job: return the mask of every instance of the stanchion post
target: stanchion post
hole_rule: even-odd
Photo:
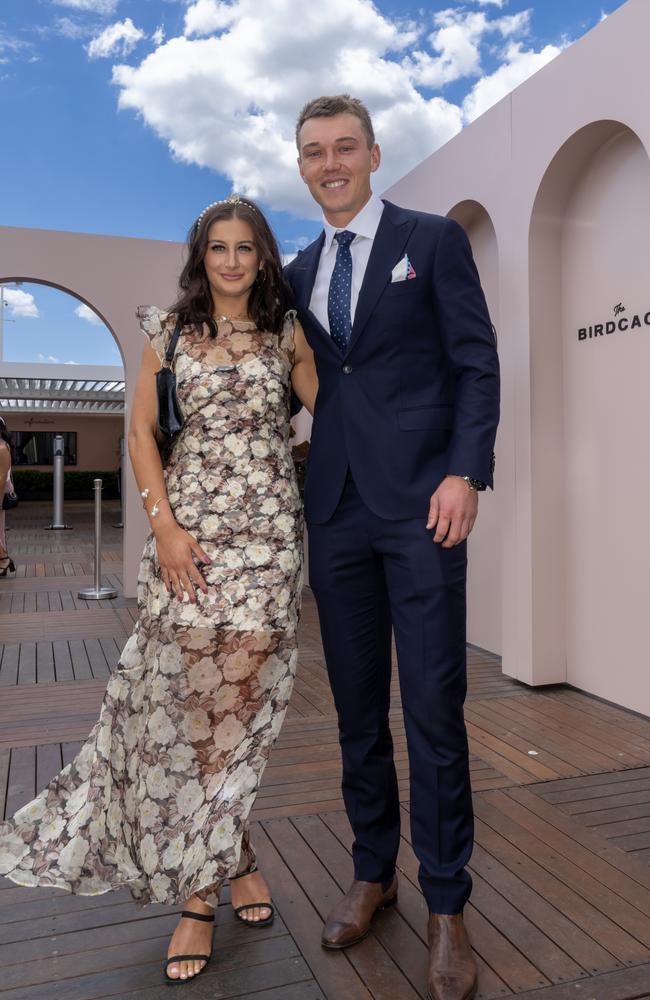
[[[60,434],[55,434],[53,445],[53,519],[51,524],[47,526],[48,530],[69,530],[69,526],[64,523],[63,516],[64,486],[64,437]]]
[[[101,543],[102,521],[102,480],[98,478],[94,480],[95,520],[94,587],[81,589],[78,593],[79,599],[92,600],[110,599],[118,597],[116,589],[101,586]]]

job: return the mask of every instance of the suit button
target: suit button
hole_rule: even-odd
[[[352,366],[348,365],[343,365],[342,370],[344,374],[348,374],[352,373],[353,369]]]

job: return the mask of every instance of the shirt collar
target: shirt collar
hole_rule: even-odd
[[[384,208],[384,204],[378,196],[373,193],[369,200],[359,212],[347,225],[345,229],[351,231],[364,238],[372,240],[376,234]],[[324,252],[327,253],[330,249],[336,233],[341,231],[341,227],[332,226],[323,216],[323,222],[325,233]]]

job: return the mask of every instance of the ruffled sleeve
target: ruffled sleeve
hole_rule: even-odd
[[[159,358],[162,366],[165,354],[174,326],[174,316],[154,306],[141,305],[136,308],[136,315],[141,329]]]

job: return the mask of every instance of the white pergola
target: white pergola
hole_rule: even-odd
[[[18,413],[41,412],[121,416],[125,411],[125,380],[122,366],[96,366],[2,362],[0,366],[0,410]]]

